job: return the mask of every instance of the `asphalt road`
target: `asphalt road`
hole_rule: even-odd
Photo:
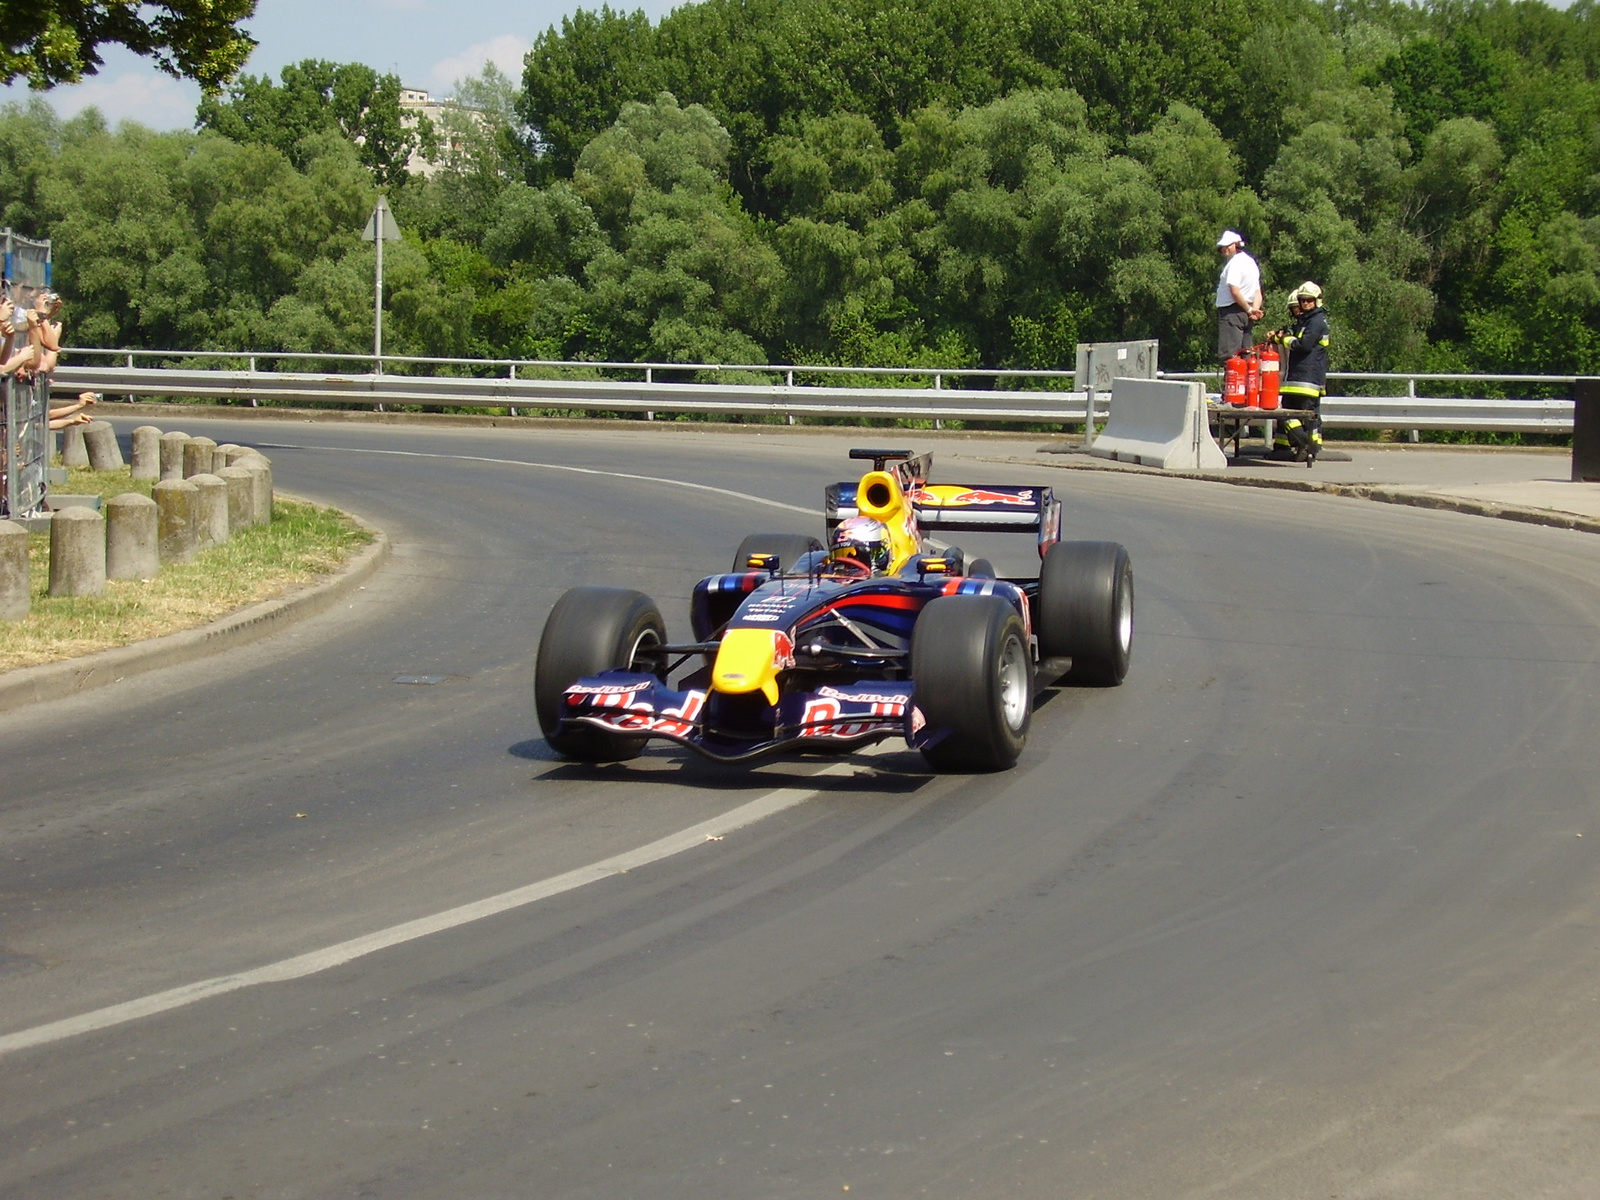
[[[1056,484],[1070,535],[1124,541],[1138,579],[1134,665],[1121,689],[1048,695],[1019,767],[1002,775],[941,779],[890,743],[824,774],[818,759],[724,770],[669,748],[602,770],[554,762],[536,733],[529,691],[538,630],[559,591],[582,582],[639,586],[661,600],[673,636],[687,636],[686,595],[751,530],[817,530],[822,484],[849,475],[842,438],[718,437],[644,430],[520,432],[207,422],[188,431],[266,447],[280,488],[342,505],[388,530],[395,557],[349,607],[247,649],[7,717],[0,744],[0,1037],[37,1041],[0,1055],[0,1197],[913,1197],[1474,1197],[1595,1195],[1600,1168],[1600,835],[1592,764],[1600,723],[1600,539],[1479,518],[1180,480],[949,461],[974,448],[936,444],[936,479]],[[633,869],[271,983],[246,973],[563,875],[755,803],[779,811]],[[129,1020],[114,1005],[232,977]],[[1000,569],[1026,569],[1032,547],[1001,541]]]

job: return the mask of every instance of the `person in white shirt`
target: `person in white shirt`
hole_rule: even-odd
[[[1215,301],[1218,318],[1218,360],[1221,364],[1252,346],[1251,333],[1254,322],[1262,317],[1264,310],[1259,266],[1244,249],[1243,237],[1229,228],[1221,234],[1216,244],[1223,261]]]

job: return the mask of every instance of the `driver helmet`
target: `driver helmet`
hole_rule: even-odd
[[[871,572],[887,572],[891,559],[891,548],[888,528],[881,522],[870,517],[858,516],[843,520],[834,532],[830,557],[833,562],[848,561],[858,563]]]

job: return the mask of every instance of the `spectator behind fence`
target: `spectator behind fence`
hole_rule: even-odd
[[[25,321],[19,322],[15,305],[10,296],[0,299],[0,373],[0,375],[10,375],[25,369],[33,363],[36,355],[36,348],[33,338],[29,335],[29,326]],[[25,344],[18,350],[17,343],[19,333],[23,335]]]
[[[64,303],[59,295],[48,290],[38,294],[33,305],[34,326],[36,330],[40,348],[38,361],[33,369],[37,374],[48,375],[54,370],[59,360],[62,325],[58,318]]]
[[[0,334],[7,336],[9,346],[25,333],[28,345],[9,354],[0,366],[0,375],[13,374],[20,380],[28,380],[37,376],[50,374],[59,362],[61,323],[54,319],[61,311],[62,301],[58,294],[46,290],[38,293],[31,307],[23,311],[19,320],[14,304],[7,300],[0,304],[0,314],[6,314],[6,305],[10,305],[9,315],[0,316]]]

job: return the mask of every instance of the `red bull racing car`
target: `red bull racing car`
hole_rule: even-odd
[[[566,592],[550,611],[536,656],[535,695],[539,723],[550,746],[564,757],[594,763],[636,756],[650,738],[667,738],[719,762],[743,762],[782,752],[848,750],[900,736],[937,770],[990,770],[1011,767],[1024,748],[1036,684],[1118,685],[1129,669],[1134,586],[1128,554],[1119,543],[1059,541],[1061,505],[1048,487],[934,485],[929,482],[930,456],[890,450],[851,450],[851,457],[874,463],[858,481],[829,485],[824,509],[828,545],[805,535],[755,534],[740,544],[730,573],[703,578],[692,591],[690,643],[669,643],[659,609],[645,594],[623,588],[579,587]],[[1037,578],[999,578],[987,562],[925,538],[933,533],[1010,532],[1034,534],[1042,562]]]

